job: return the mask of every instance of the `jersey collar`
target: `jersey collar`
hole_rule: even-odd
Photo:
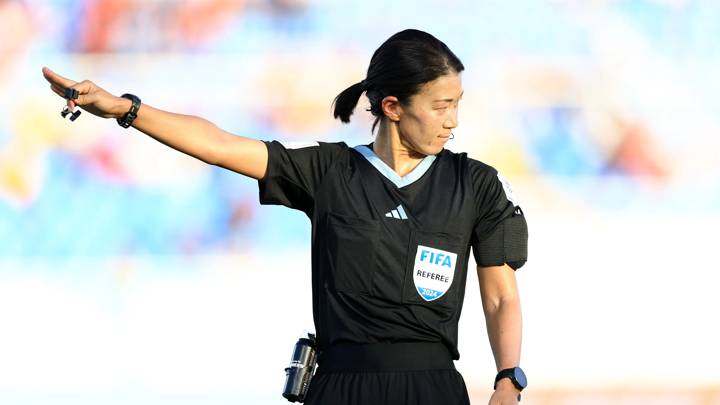
[[[404,176],[399,175],[376,155],[372,149],[365,145],[358,145],[353,148],[358,152],[385,177],[392,182],[399,188],[406,186],[413,183],[424,175],[430,167],[436,157],[435,155],[427,155],[411,172]]]

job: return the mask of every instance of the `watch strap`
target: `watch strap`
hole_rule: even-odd
[[[516,367],[505,369],[500,371],[496,376],[494,384],[493,389],[496,389],[499,381],[504,378],[510,378],[513,384],[518,390],[522,391],[525,387],[527,383],[523,372],[521,368]],[[519,378],[522,381],[518,381]]]
[[[136,117],[141,104],[140,98],[132,94],[126,93],[120,97],[128,99],[132,101],[131,109],[122,117],[117,119],[118,124],[123,128],[127,128],[131,126],[133,121]]]

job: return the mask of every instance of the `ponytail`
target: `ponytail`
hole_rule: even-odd
[[[384,117],[382,109],[382,100],[389,95],[395,96],[401,104],[408,103],[413,95],[417,94],[423,85],[451,72],[459,73],[464,70],[463,64],[451,50],[444,43],[428,33],[414,29],[407,29],[393,35],[380,46],[373,54],[366,75],[369,80],[364,80],[349,87],[339,94],[333,102],[335,119],[339,118],[344,123],[349,123],[354,110],[362,94],[366,93],[370,106],[368,110],[375,118],[371,131],[373,134],[376,127]]]
[[[338,118],[344,123],[350,123],[350,118],[362,94],[365,90],[365,81],[361,81],[349,87],[340,93],[333,101],[334,109],[334,118]]]

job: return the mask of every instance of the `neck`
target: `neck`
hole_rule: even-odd
[[[400,176],[404,176],[411,172],[426,156],[413,150],[401,137],[399,133],[397,124],[386,119],[382,119],[379,125],[379,129],[373,147],[374,153]]]

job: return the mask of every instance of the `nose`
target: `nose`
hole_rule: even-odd
[[[453,129],[458,126],[458,109],[454,108],[443,123],[443,127],[446,129]]]

